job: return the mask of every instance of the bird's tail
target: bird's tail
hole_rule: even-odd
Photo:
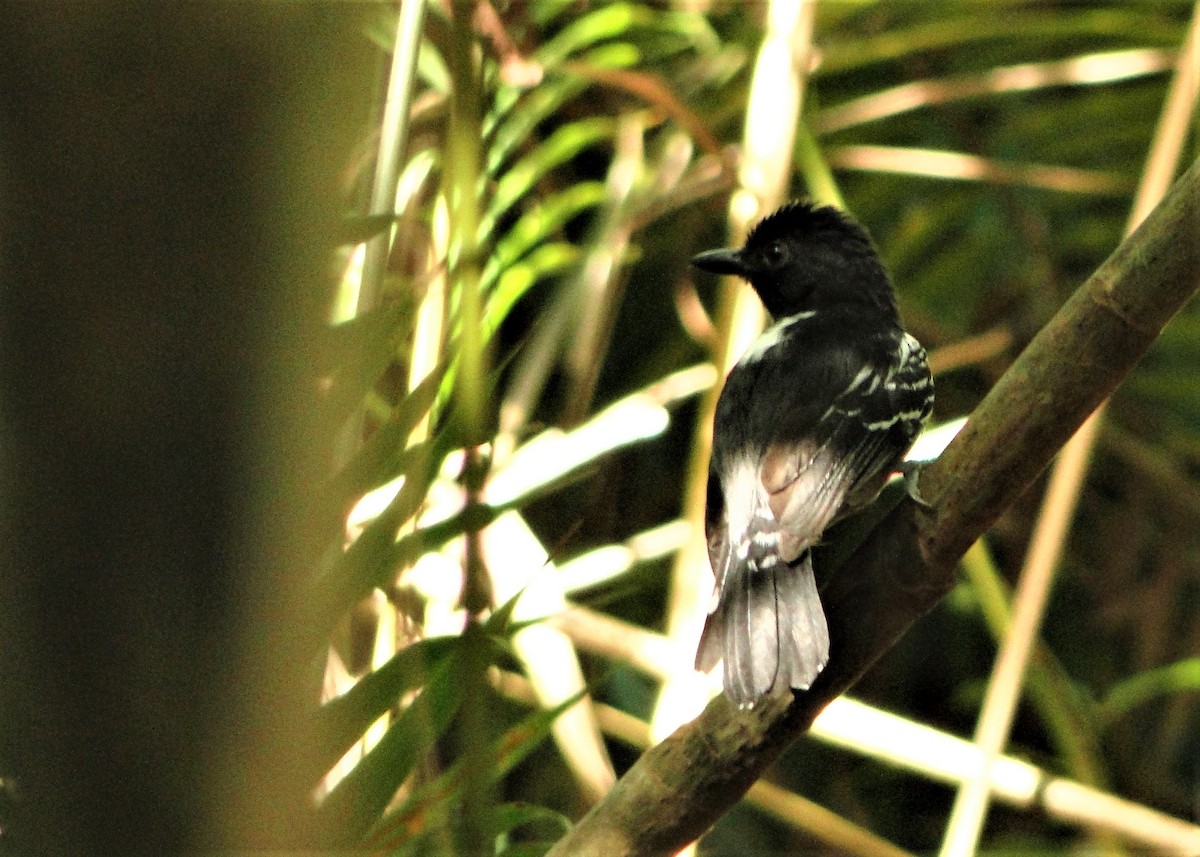
[[[784,562],[778,551],[778,536],[759,532],[747,538],[726,557],[729,567],[723,575],[718,607],[708,616],[700,642],[695,666],[704,671],[712,668],[720,658],[724,658],[724,689],[729,700],[740,708],[751,707],[767,694],[788,688],[806,690],[827,663],[829,644],[827,625],[815,583],[809,550],[791,564]]]

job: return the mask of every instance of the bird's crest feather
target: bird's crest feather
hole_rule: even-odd
[[[809,200],[796,200],[786,204],[756,224],[747,237],[746,248],[765,246],[775,240],[798,234],[830,231],[857,236],[866,237],[861,227],[844,213],[833,206],[819,205]]]

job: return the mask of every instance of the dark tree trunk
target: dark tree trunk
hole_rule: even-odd
[[[312,353],[328,301],[327,265],[340,175],[369,90],[357,12],[329,5],[34,2],[9,6],[0,33],[0,479],[4,568],[0,585],[0,770],[11,801],[0,845],[25,854],[172,853],[184,849],[302,844],[308,840],[306,783],[298,775],[311,662],[299,592],[315,551],[303,504],[324,467],[323,428],[314,423]]]

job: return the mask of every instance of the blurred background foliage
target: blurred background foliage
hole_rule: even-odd
[[[363,118],[362,156],[345,170],[347,239],[377,241],[382,265],[351,243],[339,250],[327,405],[349,421],[325,505],[347,522],[344,550],[334,552],[313,596],[332,630],[315,772],[343,759],[323,782],[320,807],[334,841],[397,853],[540,853],[636,756],[659,691],[652,663],[686,663],[695,640],[662,638],[674,553],[702,534],[679,516],[701,398],[715,381],[717,283],[688,269],[691,254],[727,242],[725,209],[738,176],[742,122],[767,4],[751,2],[433,2],[406,25],[419,35],[414,82],[398,114],[409,124],[386,207],[375,190],[389,77],[406,24],[391,4],[364,9],[362,48],[379,56],[378,113]],[[838,199],[871,230],[894,276],[904,319],[933,355],[938,384],[937,424],[966,416],[1026,342],[1120,241],[1194,8],[1184,0],[897,2],[819,0],[790,193]],[[1109,408],[1043,624],[1043,644],[1013,728],[1008,753],[1184,819],[1200,815],[1200,484],[1199,316],[1189,309],[1174,322]],[[911,631],[854,689],[856,698],[956,736],[972,734],[1004,620],[1000,583],[1016,581],[1039,510],[1040,485],[1002,518],[952,597]],[[807,739],[787,753],[770,779],[907,850],[930,851],[941,841],[954,792],[911,771]],[[811,830],[743,802],[701,844],[702,853],[806,853],[824,848]],[[1071,852],[1093,834],[1036,811],[994,807],[982,843],[986,853]],[[1185,163],[1196,153],[1194,121],[1184,142]]]

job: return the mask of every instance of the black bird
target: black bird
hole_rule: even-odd
[[[754,288],[775,323],[755,340],[728,375],[716,408],[707,495],[706,532],[709,556],[716,580],[717,603],[706,620],[696,659],[696,669],[708,671],[723,657],[725,694],[737,707],[750,707],[768,694],[809,687],[828,661],[829,636],[812,569],[811,551],[831,522],[873,501],[913,443],[933,407],[933,383],[923,347],[901,327],[890,279],[867,232],[839,210],[801,201],[784,206],[754,227],[742,249],[713,250],[694,257],[693,264],[706,271],[741,276]]]

